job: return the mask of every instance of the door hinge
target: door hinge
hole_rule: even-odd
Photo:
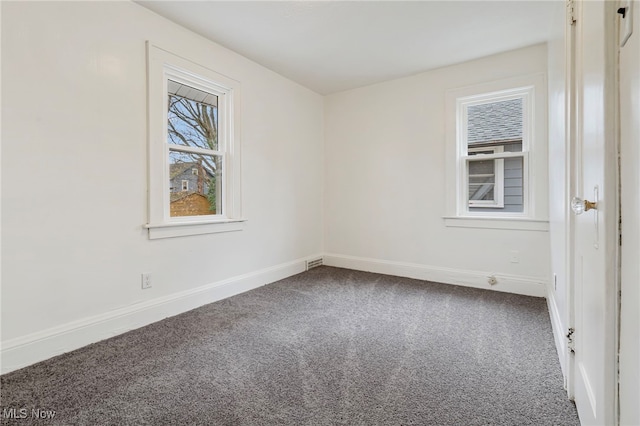
[[[574,328],[569,328],[566,336],[567,340],[568,341],[567,346],[571,353],[575,353],[575,343],[573,337],[575,330]]]
[[[567,0],[567,15],[568,23],[571,27],[572,26],[576,24],[575,7],[575,3],[574,0]]]

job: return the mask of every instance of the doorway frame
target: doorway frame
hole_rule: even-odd
[[[613,146],[615,154],[604,158],[604,168],[605,182],[613,181],[614,186],[615,226],[603,226],[603,238],[609,241],[615,252],[613,265],[607,265],[606,280],[610,279],[613,285],[606,285],[607,310],[605,319],[607,358],[613,362],[605,368],[605,399],[610,406],[606,408],[607,415],[617,426],[620,421],[619,375],[621,262],[621,248],[620,244],[621,232],[621,207],[620,132],[619,93],[620,87],[618,61],[620,50],[618,40],[618,27],[620,21],[617,17],[618,1],[603,1],[605,12],[604,41],[606,50],[604,75],[605,87],[605,128],[606,139],[603,143]],[[582,172],[580,159],[582,154],[582,139],[583,113],[580,108],[582,104],[582,72],[580,65],[586,52],[581,43],[583,30],[582,13],[582,4],[584,0],[567,0],[567,18],[565,22],[565,117],[566,121],[565,132],[566,161],[565,168],[565,189],[568,197],[585,195],[583,189],[578,184],[578,179]],[[566,199],[565,213],[566,225],[565,239],[567,284],[566,289],[566,298],[568,302],[566,318],[567,331],[576,329],[576,270],[575,266],[576,220]],[[575,381],[578,377],[575,370],[575,355],[570,348],[566,352],[566,388],[569,399],[575,400]]]

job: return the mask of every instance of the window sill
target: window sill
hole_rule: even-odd
[[[206,221],[196,221],[182,222],[147,224],[143,226],[149,230],[149,239],[159,239],[206,234],[239,231],[243,229],[246,219],[222,219],[224,220]]]
[[[445,222],[445,226],[450,227],[476,228],[491,229],[516,230],[526,231],[549,232],[549,222],[544,220],[540,220],[524,218],[502,217],[454,216],[447,216],[443,218]]]

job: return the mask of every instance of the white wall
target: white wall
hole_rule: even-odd
[[[547,72],[547,52],[545,44],[530,47],[379,84],[327,96],[325,102],[325,241],[326,263],[336,265],[489,288],[486,275],[496,273],[500,284],[492,288],[529,294],[544,295],[549,276],[549,232],[446,227],[444,223],[446,190],[445,185],[445,90],[520,76]],[[539,191],[540,210],[547,212],[547,185]],[[519,252],[520,263],[510,263],[510,253],[514,250]],[[537,153],[546,158],[546,141]],[[542,172],[546,180],[546,167]]]
[[[550,242],[551,266],[552,279],[550,283],[547,296],[553,328],[561,366],[566,376],[566,341],[564,337],[568,328],[568,311],[569,303],[567,291],[568,287],[568,260],[567,256],[568,209],[568,196],[567,151],[565,119],[566,72],[565,55],[565,4],[558,1],[552,25],[554,36],[548,44],[549,136],[549,197]],[[553,280],[554,273],[556,278],[555,287]]]
[[[126,2],[2,2],[2,329],[3,367],[6,371],[237,292],[302,271],[305,258],[322,252],[323,101],[322,97],[234,53],[196,35],[135,4]],[[241,82],[242,98],[242,164],[243,214],[248,219],[244,231],[150,241],[143,227],[147,220],[147,173],[145,40],[149,39],[175,53],[200,59],[201,64]],[[140,290],[140,273],[152,272],[153,289]]]

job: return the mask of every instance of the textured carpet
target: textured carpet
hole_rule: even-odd
[[[28,424],[33,422],[32,409],[55,410],[55,417],[40,424],[261,425],[579,425],[574,405],[566,398],[544,299],[481,290],[327,267],[320,267],[288,279],[215,303],[2,376],[2,424]],[[7,419],[8,408],[27,411],[25,420]]]

